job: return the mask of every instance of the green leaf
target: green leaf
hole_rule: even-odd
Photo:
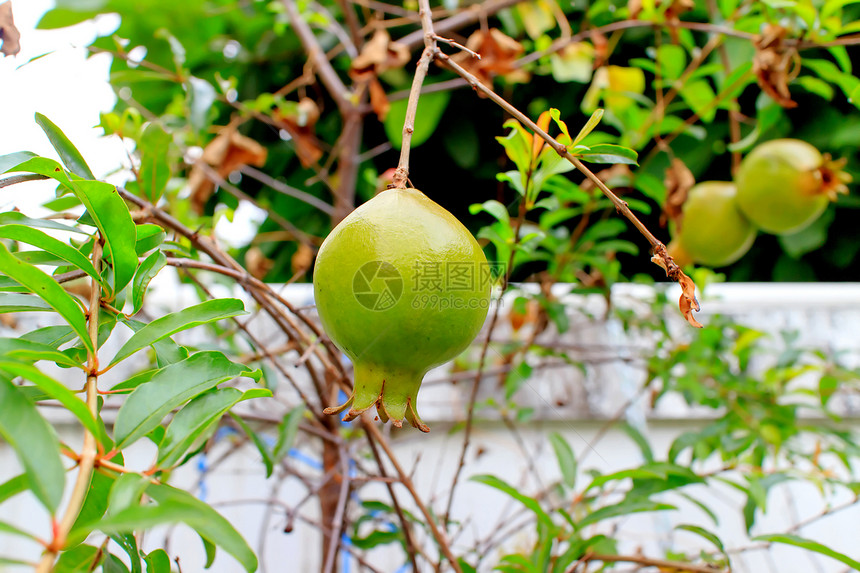
[[[716,96],[709,82],[703,79],[688,81],[681,89],[679,93],[687,104],[705,123],[709,123],[713,121],[717,110],[717,106],[713,105]]]
[[[575,487],[577,471],[577,462],[573,450],[565,439],[558,432],[551,432],[548,437],[558,461],[564,484],[570,488]]]
[[[450,91],[440,91],[422,95],[418,106],[411,143],[412,148],[419,146],[427,140],[434,132],[441,119],[450,99]],[[389,140],[395,148],[400,149],[402,145],[402,133],[406,116],[407,99],[391,102],[391,106],[384,122],[385,131]]]
[[[45,374],[31,364],[12,362],[0,362],[0,370],[15,376],[20,376],[32,382],[49,396],[57,400],[70,412],[75,415],[85,428],[95,435],[99,435],[100,431],[98,425],[87,407],[86,403],[78,397],[64,385]]]
[[[3,155],[0,155],[0,173],[5,173],[20,164],[25,162],[30,159],[38,156],[34,153],[26,151],[22,151]]]
[[[86,207],[88,213],[93,219],[105,241],[105,247],[112,261],[114,274],[113,292],[118,293],[130,282],[138,265],[138,260],[135,248],[136,240],[136,228],[127,206],[114,185],[98,181],[74,181],[73,191]]]
[[[141,498],[149,483],[149,478],[142,475],[131,473],[125,473],[117,478],[110,489],[108,500],[108,515],[112,516],[116,515],[130,507],[136,507],[140,505]]]
[[[684,530],[695,534],[707,540],[720,550],[719,551],[725,554],[725,549],[722,542],[717,535],[697,525],[686,524],[682,524],[675,527],[676,530]]]
[[[23,338],[0,338],[0,357],[33,362],[41,360],[48,360],[64,366],[73,367],[79,366],[79,364],[73,360],[66,354],[49,345],[27,339]]]
[[[90,545],[79,545],[71,549],[62,553],[52,569],[52,573],[89,573],[95,570],[96,566],[102,558],[102,554],[98,548]]]
[[[639,448],[645,462],[650,464],[650,463],[654,462],[653,452],[647,440],[637,428],[626,422],[620,424],[620,428],[634,441]]]
[[[0,226],[0,238],[8,239],[25,243],[39,248],[69,263],[84,272],[103,286],[103,280],[89,259],[78,250],[71,246],[35,228],[18,224],[8,224]]]
[[[197,353],[184,360],[161,369],[153,375],[150,381],[136,388],[119,409],[114,427],[116,448],[120,449],[143,436],[159,425],[163,419],[170,411],[218,384],[242,375],[259,378],[259,371],[251,372],[246,366],[232,362],[220,352],[209,351]]]
[[[236,299],[212,299],[174,313],[169,314],[152,321],[136,332],[132,336],[117,353],[109,365],[116,364],[139,350],[176,333],[185,330],[214,321],[245,314],[243,301]]]
[[[856,570],[860,570],[860,561],[855,560],[820,543],[794,535],[788,534],[768,534],[754,537],[751,541],[763,541],[773,543],[778,543],[787,544],[830,557],[847,565]]]
[[[65,481],[65,470],[60,459],[59,439],[53,429],[38,412],[33,404],[8,380],[0,378],[0,436],[14,449],[27,477],[27,486],[53,515],[61,500]]]
[[[206,540],[222,548],[234,557],[249,573],[257,570],[257,559],[253,552],[242,537],[226,519],[205,503],[197,499],[187,492],[165,485],[150,484],[146,492],[161,505],[166,504],[174,506],[187,508],[190,512],[189,516],[182,520],[191,527]]]
[[[4,313],[28,311],[48,311],[52,309],[50,305],[42,299],[33,294],[14,293],[0,292],[0,313]]]
[[[490,486],[503,492],[521,503],[535,514],[539,520],[548,526],[552,527],[553,523],[550,516],[543,509],[535,499],[522,494],[515,488],[503,480],[495,476],[483,474],[472,476],[470,480]]]
[[[622,146],[611,144],[599,144],[578,150],[574,149],[571,153],[584,161],[592,163],[628,164],[637,165],[638,155],[634,150]]]
[[[304,417],[305,407],[301,405],[294,408],[287,413],[278,427],[279,432],[277,441],[273,450],[273,461],[277,462],[285,456],[293,445],[298,431],[299,424]]]
[[[106,556],[102,566],[102,573],[129,573],[128,569],[121,559],[114,555],[109,553]]]
[[[139,224],[137,227],[137,237],[135,245],[135,251],[139,257],[152,250],[158,247],[164,242],[166,235],[162,227],[154,224]]]
[[[634,513],[673,510],[677,507],[668,504],[656,502],[646,499],[637,499],[630,501],[626,500],[618,504],[609,506],[602,507],[585,516],[578,524],[580,529],[603,520],[620,516],[626,516]]]
[[[86,319],[80,306],[58,283],[42,271],[12,255],[4,245],[0,242],[0,266],[5,274],[27,288],[41,298],[51,307],[58,312],[75,331],[81,339],[87,349],[94,351],[92,342],[87,331]],[[0,305],[2,305],[2,297],[0,297]]]
[[[157,123],[150,123],[145,129],[138,143],[138,149],[140,156],[139,178],[144,196],[155,205],[161,197],[171,176],[171,166],[168,160],[168,150],[173,138]]]
[[[27,490],[28,488],[28,476],[25,474],[21,474],[7,481],[0,485],[0,504],[14,496]]]
[[[28,538],[34,540],[38,540],[37,536],[28,532],[24,531],[13,525],[2,521],[0,521],[0,533],[13,535]]]
[[[137,270],[132,283],[132,294],[133,310],[132,314],[136,314],[141,309],[146,291],[150,282],[166,264],[166,256],[160,251],[156,251],[151,254],[142,262]]]
[[[570,145],[574,146],[578,144],[597,127],[604,114],[604,110],[598,107],[591,115],[589,119],[572,142]]]
[[[469,210],[473,215],[483,211],[486,212],[499,221],[505,224],[510,224],[510,217],[507,209],[501,202],[494,200],[489,200],[483,203],[470,205]]]
[[[87,233],[75,227],[69,226],[50,219],[31,218],[19,212],[13,211],[10,212],[0,213],[0,224],[6,225],[11,224],[15,224],[30,227],[36,227],[56,230],[86,235]]]
[[[162,549],[156,549],[156,550],[149,552],[144,558],[147,573],[171,573],[171,562],[167,553]]]
[[[92,180],[96,179],[86,162],[78,150],[60,129],[46,117],[39,113],[35,113],[35,120],[45,133],[60,157],[64,165],[73,173],[84,179]]]
[[[89,484],[86,496],[73,526],[73,528],[77,527],[81,524],[98,520],[103,516],[107,508],[109,491],[115,480],[115,477],[99,472],[94,472]]]
[[[274,463],[270,449],[257,433],[240,417],[231,412],[230,415],[233,420],[238,424],[252,441],[261,455],[266,471],[266,478],[271,477],[274,467]]]
[[[234,388],[225,388],[206,392],[191,401],[176,414],[169,425],[159,447],[156,465],[160,468],[169,468],[177,464],[188,451],[193,449],[193,445],[208,436],[222,416],[238,402],[253,398],[273,396],[271,391],[266,389],[251,389],[244,393]]]

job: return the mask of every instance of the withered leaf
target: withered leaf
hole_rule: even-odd
[[[667,191],[666,198],[659,223],[663,226],[670,220],[676,224],[680,230],[682,223],[682,208],[687,198],[688,192],[695,184],[695,178],[683,161],[677,158],[672,158],[670,165],[665,171],[664,184]]]
[[[527,82],[530,76],[525,70],[517,68],[514,64],[524,50],[522,45],[496,28],[492,28],[486,33],[480,30],[473,33],[467,40],[466,47],[473,52],[480,54],[481,59],[474,58],[471,54],[464,52],[454,55],[452,59],[487,85],[491,85],[493,77],[500,75],[512,82]]]
[[[380,121],[384,121],[390,108],[390,103],[385,92],[384,88],[379,80],[374,76],[369,83],[370,101],[372,109],[373,109]]]
[[[291,258],[291,267],[294,274],[305,273],[312,265],[315,254],[313,249],[308,245],[304,243],[298,244],[298,246],[296,251]]]
[[[792,108],[797,107],[797,103],[792,100],[788,85],[792,72],[791,68],[799,69],[800,57],[795,47],[787,46],[784,41],[787,30],[777,25],[768,24],[764,29],[763,33],[755,38],[754,43],[756,51],[753,61],[753,71],[762,90],[784,108]]]
[[[303,167],[308,167],[318,162],[323,157],[323,151],[314,133],[314,127],[320,116],[320,111],[316,103],[311,98],[302,98],[297,105],[291,108],[286,107],[278,109],[273,115],[278,124],[289,133],[294,143],[297,156]]]
[[[223,129],[206,147],[201,156],[192,167],[188,182],[191,192],[192,207],[197,214],[202,213],[206,202],[214,191],[214,184],[207,175],[204,164],[214,169],[221,177],[225,178],[232,172],[244,165],[253,165],[261,168],[265,163],[267,156],[267,149],[254,140],[238,133],[235,126],[231,125]]]
[[[404,66],[410,59],[409,49],[404,45],[392,41],[387,31],[383,29],[377,29],[373,36],[362,48],[361,52],[352,62],[350,68],[350,75],[357,80],[368,79],[368,76],[376,76],[380,73],[390,69]]]
[[[678,282],[682,289],[682,293],[679,299],[679,310],[690,325],[697,328],[704,326],[693,317],[693,311],[700,311],[700,305],[696,297],[695,284],[678,266],[669,255],[665,246],[661,242],[652,251],[652,256],[651,261],[664,269],[671,280]]]
[[[246,251],[244,259],[246,270],[255,278],[262,280],[274,266],[274,262],[263,254],[262,250],[257,246],[252,246]]]
[[[4,3],[0,3],[0,52],[7,56],[15,56],[20,50],[20,33],[14,23],[11,0]]]

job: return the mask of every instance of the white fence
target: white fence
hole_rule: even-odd
[[[605,472],[630,467],[641,462],[638,448],[621,430],[602,431],[604,421],[620,411],[649,438],[659,459],[677,434],[701,424],[703,412],[691,410],[679,400],[665,400],[656,411],[637,396],[645,374],[638,359],[648,347],[648,339],[630,340],[618,323],[587,319],[578,311],[571,315],[571,329],[565,334],[546,333],[566,348],[593,357],[585,372],[575,367],[546,368],[523,385],[517,400],[536,409],[528,423],[518,423],[514,434],[500,421],[484,418],[475,429],[466,470],[457,493],[452,517],[463,522],[453,544],[463,547],[492,535],[499,521],[514,529],[525,519],[518,506],[498,491],[467,480],[470,474],[494,473],[529,493],[559,477],[555,458],[545,439],[548,431],[558,431],[574,447],[582,471],[593,467]],[[223,431],[213,449],[173,475],[172,483],[194,489],[199,496],[217,507],[259,552],[262,572],[319,571],[321,537],[312,523],[320,517],[312,500],[291,516],[285,508],[299,504],[307,491],[297,481],[267,482],[258,453],[250,446],[236,446],[237,436]],[[767,331],[797,330],[802,344],[841,354],[843,361],[860,365],[860,284],[739,284],[710,286],[698,319],[705,323],[715,313],[730,314],[738,320]],[[414,479],[419,492],[441,512],[446,502],[463,435],[447,431],[463,417],[471,381],[453,376],[443,368],[430,373],[421,394],[421,414],[432,430],[428,436],[411,430],[398,432],[393,444],[403,463],[416,469]],[[682,498],[672,498],[680,510],[627,517],[612,532],[633,553],[639,548],[649,555],[660,555],[669,540],[691,551],[707,547],[698,536],[672,530],[677,523],[705,523],[722,537],[730,551],[750,545],[740,515],[745,499],[731,488],[685,488],[716,511],[720,524],[709,523],[700,509]],[[769,498],[769,515],[754,526],[753,534],[778,531],[821,512],[827,505],[848,502],[851,498],[823,500],[813,486],[774,487]],[[842,572],[844,565],[784,547],[734,554],[735,572]],[[819,540],[858,559],[857,525],[860,509],[852,507],[797,531],[801,535]],[[158,545],[167,536],[171,553],[179,554],[183,573],[203,570],[203,546],[191,530],[181,526],[149,533],[142,546]],[[49,531],[49,520],[33,498],[21,494],[0,505],[0,521],[13,522],[37,534]],[[151,312],[178,307],[194,299],[168,282],[159,284]],[[370,560],[378,571],[396,572],[404,560],[398,547],[371,551]],[[0,534],[0,554],[35,559],[41,547]],[[615,291],[615,304],[644,308],[650,289],[626,284]],[[126,463],[143,470],[152,461],[156,449],[144,440],[126,452]],[[21,472],[11,449],[0,443],[0,483]],[[309,474],[320,473],[313,451],[299,446],[290,460]],[[77,426],[49,411],[62,439],[74,447],[80,444]],[[522,527],[505,546],[487,549],[491,554],[527,546],[534,533],[531,525]],[[311,304],[309,285],[295,285],[285,293],[297,305]],[[603,315],[601,298],[573,299],[571,307],[581,307],[597,317]],[[482,379],[479,400],[499,394],[498,375],[491,374]],[[388,499],[382,484],[367,484],[360,489],[361,499]],[[233,572],[241,568],[220,550],[212,571]],[[841,408],[850,423],[860,406],[853,396],[842,396]],[[493,339],[528,335],[526,330],[515,333],[503,319]],[[274,336],[272,328],[261,317],[253,323],[261,336]],[[263,400],[254,407],[283,412],[284,403]],[[346,558],[340,571],[360,571],[360,563]],[[544,483],[536,483],[529,466],[539,467]],[[40,317],[21,317],[24,327]],[[407,493],[395,485],[402,501]],[[206,471],[217,462],[217,471]],[[679,319],[677,329],[686,328]]]

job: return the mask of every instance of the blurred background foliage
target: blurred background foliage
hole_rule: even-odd
[[[269,212],[255,239],[234,253],[268,281],[307,280],[315,248],[332,226],[331,211],[272,188],[270,178],[331,205],[339,193],[347,204],[361,203],[390,182],[390,170],[397,165],[399,137],[412,72],[423,44],[414,6],[374,1],[300,0],[294,4],[350,92],[361,140],[352,165],[345,165],[344,112],[317,79],[283,1],[101,0],[86,3],[62,0],[41,21],[40,28],[64,27],[106,13],[120,14],[119,28],[91,44],[92,53],[112,52],[111,82],[119,96],[114,111],[103,116],[105,131],[123,136],[130,147],[147,148],[140,125],[155,118],[171,135],[161,140],[151,132],[149,141],[170,141],[169,152],[155,144],[170,211],[191,224],[206,225],[220,216],[231,217],[241,198],[250,198]],[[680,1],[492,1],[470,11],[462,1],[450,0],[433,6],[437,25],[461,13],[476,15],[438,32],[484,54],[480,63],[447,44],[442,47],[532,118],[554,106],[569,125],[581,125],[596,106],[606,107],[600,142],[618,143],[638,150],[641,166],[604,173],[607,182],[628,200],[639,200],[642,220],[662,241],[670,238],[661,214],[666,195],[666,170],[679,158],[697,180],[731,180],[733,164],[756,143],[778,137],[797,137],[848,161],[848,173],[857,174],[860,115],[857,105],[860,82],[853,75],[858,53],[850,48],[860,15],[860,4],[835,0],[749,2],[736,0]],[[474,233],[493,221],[486,213],[471,215],[469,206],[492,198],[511,206],[518,194],[496,176],[512,167],[496,137],[503,135],[504,112],[478,96],[451,72],[433,65],[419,108],[410,174],[412,183],[461,218]],[[860,230],[854,222],[860,200],[853,194],[841,197],[813,226],[790,238],[760,235],[750,253],[724,271],[730,281],[860,281]],[[787,63],[767,91],[751,70],[767,26],[776,26]],[[644,254],[644,243],[632,227],[619,227],[614,236],[641,247],[609,254],[620,262],[618,277],[662,277]],[[516,270],[513,280],[527,280],[548,267],[537,260]],[[770,95],[779,81],[786,81],[794,107],[784,107]],[[571,232],[586,214],[555,223],[556,232]],[[210,170],[195,175],[191,167],[203,148]],[[354,198],[340,187],[344,179],[354,180]],[[612,283],[617,276],[599,276],[594,284]],[[555,279],[576,283],[578,276],[561,274]],[[233,188],[218,184],[228,177]]]

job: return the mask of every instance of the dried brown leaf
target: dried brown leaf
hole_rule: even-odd
[[[20,52],[20,33],[14,23],[11,0],[0,5],[0,52],[6,56],[13,56]]]
[[[379,80],[374,76],[369,83],[370,102],[372,108],[380,121],[384,121],[390,108],[390,103],[385,92],[384,88]]]
[[[277,121],[279,125],[289,133],[293,141],[298,158],[303,167],[308,167],[318,162],[323,157],[323,151],[314,133],[314,127],[320,116],[320,111],[316,103],[311,98],[302,98],[295,107],[288,112],[288,108],[280,109],[273,114],[273,118]]]
[[[315,254],[312,248],[306,244],[302,243],[298,245],[297,250],[291,258],[291,267],[294,274],[304,273],[311,267]]]
[[[784,41],[786,34],[786,29],[776,25],[767,25],[762,34],[756,37],[754,41],[756,51],[753,61],[753,71],[762,90],[784,108],[792,108],[797,107],[797,103],[792,100],[788,86],[791,76],[791,68],[799,69],[799,56],[795,47],[787,46]]]
[[[255,278],[262,280],[274,266],[274,262],[265,256],[260,248],[256,246],[252,246],[246,251],[244,259],[246,270]]]
[[[689,190],[695,185],[695,179],[692,173],[687,167],[682,160],[674,157],[665,172],[664,183],[667,190],[666,198],[660,220],[660,225],[665,226],[666,222],[670,220],[676,224],[679,230],[682,224],[682,209],[683,205],[686,201]]]
[[[522,45],[496,28],[491,28],[487,33],[478,30],[469,37],[466,44],[466,48],[481,55],[480,61],[465,51],[454,55],[452,59],[479,79],[483,84],[490,85],[495,76],[500,75],[512,82],[527,82],[530,76],[526,71],[516,67],[515,63],[524,50]]]
[[[392,41],[387,31],[383,29],[377,29],[372,37],[362,48],[361,52],[352,62],[350,68],[350,75],[357,80],[362,80],[377,76],[380,73],[389,69],[403,67],[410,59],[410,52],[406,46]]]
[[[683,272],[668,253],[667,248],[661,242],[652,251],[653,255],[651,261],[665,270],[669,278],[676,282],[678,282],[682,289],[682,293],[679,299],[679,310],[690,325],[697,328],[704,326],[693,317],[693,311],[700,311],[700,305],[696,297],[695,283]]]
[[[192,207],[196,213],[202,213],[205,205],[214,190],[214,184],[207,175],[204,165],[208,166],[216,171],[221,178],[226,178],[230,173],[245,165],[263,166],[267,157],[267,149],[254,140],[237,132],[235,126],[231,126],[225,128],[206,146],[200,158],[192,167],[188,183],[191,190],[191,197]]]

